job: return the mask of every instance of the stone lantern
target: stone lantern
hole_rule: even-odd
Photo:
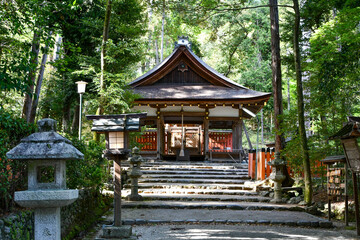
[[[280,157],[280,153],[278,152],[275,153],[275,158],[274,160],[269,162],[268,164],[273,167],[272,173],[271,173],[269,177],[274,183],[274,199],[270,201],[272,202],[275,203],[282,203],[282,183],[285,179],[287,177],[283,174],[282,170],[285,165],[285,163]]]
[[[37,122],[39,131],[21,140],[21,143],[9,151],[6,155],[9,159],[16,160],[23,160],[28,161],[28,190],[15,192],[15,202],[23,207],[35,209],[35,240],[40,240],[44,239],[51,240],[61,240],[61,228],[60,207],[66,206],[74,202],[78,197],[78,189],[66,189],[66,160],[78,160],[83,159],[83,154],[75,148],[69,140],[56,133],[56,121],[52,119],[43,119]]]
[[[142,175],[142,173],[140,169],[140,166],[143,160],[139,153],[139,148],[135,147],[134,147],[132,152],[133,156],[129,158],[129,161],[131,165],[129,176],[131,179],[131,194],[126,197],[126,200],[131,201],[142,201],[143,197],[138,193],[138,180]]]

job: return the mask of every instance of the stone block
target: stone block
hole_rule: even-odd
[[[270,221],[268,220],[258,220],[257,223],[260,224],[270,224]]]
[[[226,222],[230,223],[234,223],[232,224],[237,223],[243,223],[243,221],[238,219],[234,219],[236,220],[229,220]]]
[[[319,224],[321,228],[332,228],[333,227],[333,223],[330,221],[320,221]]]
[[[213,223],[214,221],[214,219],[210,219],[206,220],[199,220],[199,223]]]
[[[246,224],[254,224],[257,222],[254,220],[244,220],[243,222]]]
[[[123,219],[123,224],[126,225],[132,225],[136,223],[135,220],[131,219],[125,219],[124,221]]]
[[[143,219],[136,219],[135,222],[137,225],[147,224],[147,221]]]
[[[195,219],[194,219],[188,219],[187,218],[186,223],[195,223],[199,221]]]
[[[298,221],[297,224],[298,226],[309,227],[311,226],[311,222],[309,221]]]
[[[102,236],[100,237],[107,238],[126,238],[131,236],[132,234],[132,227],[130,226],[114,226],[104,225],[102,229]]]
[[[319,222],[317,221],[311,221],[310,224],[311,222],[311,227],[319,227]]]

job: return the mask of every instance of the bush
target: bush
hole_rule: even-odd
[[[27,168],[27,163],[24,161],[15,161],[6,158],[6,152],[7,152],[14,147],[19,144],[20,140],[34,132],[35,132],[36,126],[33,124],[29,124],[23,119],[14,117],[9,113],[2,110],[0,113],[0,178],[0,208],[5,212],[9,210],[14,204],[13,200],[13,196],[14,192],[26,188],[27,174],[26,170]]]
[[[67,187],[72,189],[79,188],[92,188],[96,190],[101,190],[108,176],[107,175],[105,165],[108,162],[102,156],[105,147],[104,143],[100,143],[92,140],[87,143],[79,140],[73,136],[64,136],[72,141],[73,145],[81,152],[85,155],[83,160],[71,160],[67,161]]]

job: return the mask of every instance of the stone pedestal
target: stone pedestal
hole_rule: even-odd
[[[34,213],[35,226],[34,233],[35,239],[59,240],[61,239],[61,226],[60,207],[56,207],[58,208],[39,208],[35,209],[35,215]]]
[[[129,238],[132,234],[132,227],[127,225],[117,226],[104,225],[102,229],[102,237],[108,239],[116,239]]]

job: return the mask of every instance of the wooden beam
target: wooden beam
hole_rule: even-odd
[[[183,115],[186,116],[194,116],[203,117],[205,116],[205,112],[183,112]],[[181,117],[181,112],[177,111],[178,112],[160,112],[160,115],[163,116],[177,116]]]

